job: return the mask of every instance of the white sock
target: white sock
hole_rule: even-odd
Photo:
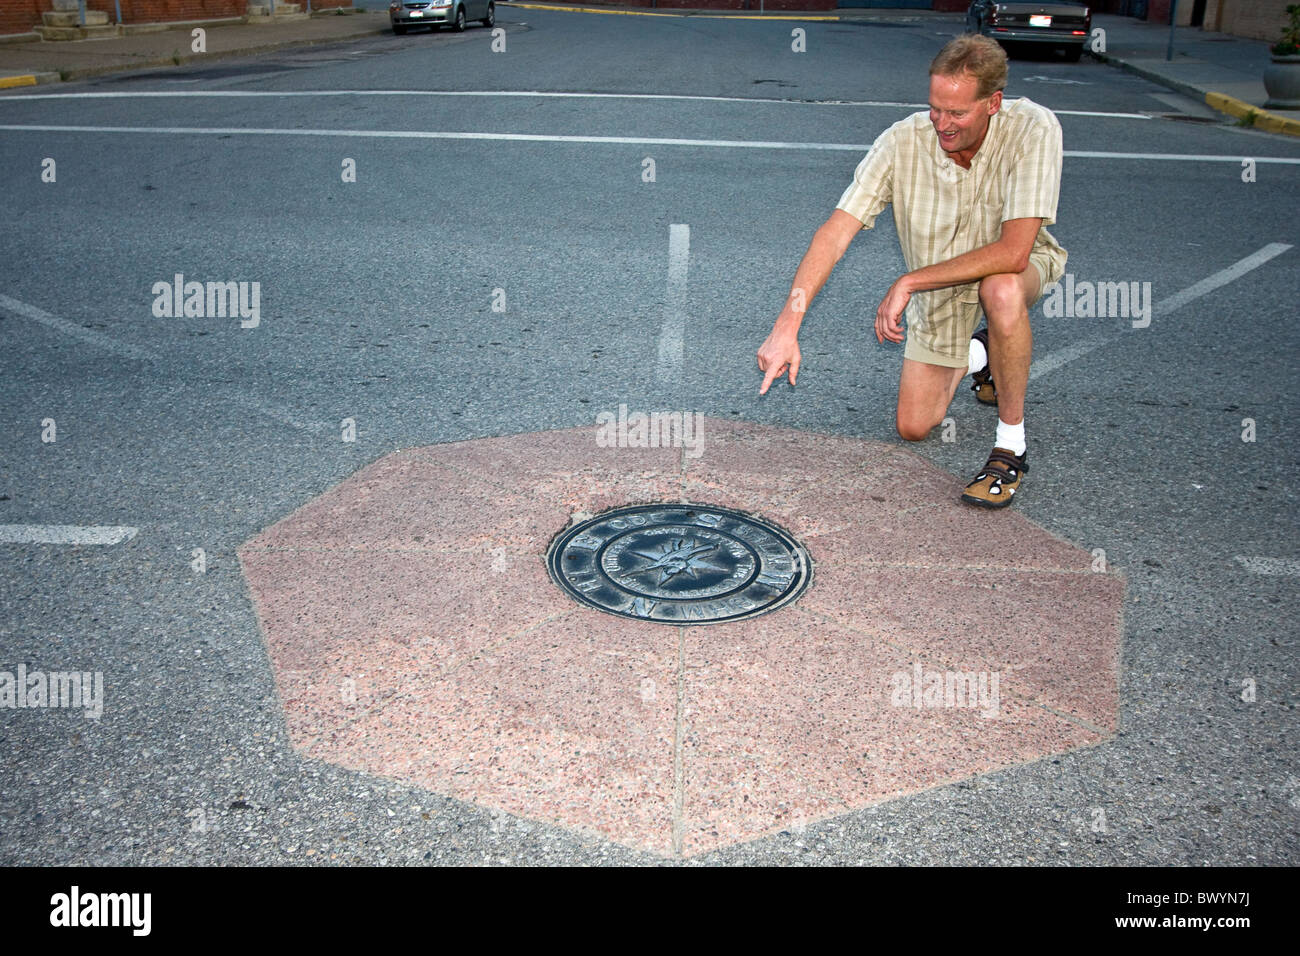
[[[970,340],[969,355],[969,363],[968,372],[972,374],[981,370],[988,364],[987,352],[983,344],[978,340],[973,338]]]
[[[1027,446],[1025,436],[1024,420],[1014,425],[1005,423],[999,418],[996,434],[995,446],[1009,450],[1018,457],[1024,454]]]

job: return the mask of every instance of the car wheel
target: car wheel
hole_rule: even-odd
[[[489,28],[493,27],[495,22],[494,3],[489,2],[486,15],[481,22],[484,26]]]
[[[458,7],[456,13],[456,17],[454,25],[454,30],[457,32],[464,32],[466,20],[463,7]]]
[[[1069,62],[1079,62],[1083,51],[1083,44],[1075,44],[1065,48],[1065,59]]]

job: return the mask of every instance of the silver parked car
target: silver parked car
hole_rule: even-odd
[[[1069,60],[1078,61],[1091,32],[1091,11],[1085,3],[1056,0],[1045,2],[999,2],[995,0],[973,0],[967,12],[967,31],[986,35],[1002,43],[1027,42],[1049,44],[1063,48]]]
[[[390,21],[395,34],[405,34],[410,28],[428,26],[435,31],[444,25],[450,25],[458,32],[464,30],[467,20],[474,18],[490,29],[495,22],[494,0],[391,0],[389,5]]]

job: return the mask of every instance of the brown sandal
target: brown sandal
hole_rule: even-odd
[[[961,500],[980,507],[1001,508],[1010,505],[1023,475],[1027,473],[1026,453],[1016,457],[1008,449],[995,447],[983,469],[967,486]]]
[[[990,364],[986,363],[985,367],[972,374],[973,382],[971,388],[979,402],[986,405],[994,406],[998,405],[997,395],[991,372]],[[988,327],[983,327],[973,334],[972,338],[981,342],[988,355]]]

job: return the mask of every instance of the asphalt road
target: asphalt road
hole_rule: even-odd
[[[5,227],[0,233],[0,524],[138,527],[132,540],[104,548],[0,543],[0,665],[103,671],[108,694],[104,720],[27,709],[0,712],[0,864],[654,862],[627,849],[300,758],[291,750],[235,548],[259,531],[393,448],[593,423],[599,410],[671,408],[888,441],[902,348],[875,343],[870,317],[902,263],[889,216],[857,239],[805,323],[801,383],[759,396],[755,353],[783,302],[799,258],[877,133],[925,103],[927,62],[961,23],[940,17],[886,24],[766,22],[580,15],[500,8],[507,49],[493,53],[489,31],[392,37],[0,96],[0,131]],[[1105,555],[1127,575],[1120,734],[1110,744],[916,795],[704,857],[702,862],[1292,864],[1300,860],[1300,767],[1296,760],[1297,647],[1297,269],[1296,230],[1300,143],[1211,121],[1197,105],[1107,66],[1041,56],[1014,60],[1008,91],[1059,110],[1068,152],[1064,171],[1056,234],[1078,281],[1150,283],[1153,320],[1034,317],[1036,368],[1026,418],[1034,470],[1016,507],[1052,532]],[[260,325],[244,330],[235,318],[155,317],[152,287],[174,277],[260,283]],[[928,440],[916,451],[953,474],[973,473],[990,448],[995,416],[962,389],[952,408],[957,441]],[[690,225],[683,360],[665,369],[658,361],[672,223]],[[1239,277],[1206,291],[1197,284],[1265,250]],[[793,28],[806,29],[807,52],[791,51]],[[344,418],[356,421],[356,442],[339,440]],[[206,552],[206,574],[191,571],[194,548]]]

